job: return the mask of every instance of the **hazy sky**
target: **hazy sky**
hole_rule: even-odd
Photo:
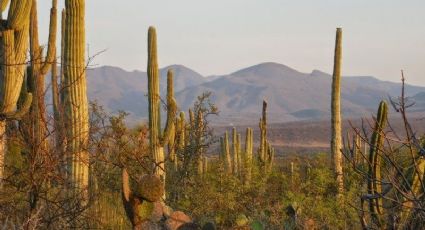
[[[127,70],[146,70],[146,56],[147,30],[150,24],[157,28],[160,65],[183,64],[204,75],[226,74],[251,65],[271,61],[284,64],[303,72],[311,72],[314,68],[331,73],[332,67],[335,31],[336,27],[343,27],[343,75],[372,75],[384,80],[399,81],[401,68],[405,70],[408,83],[425,85],[425,0],[309,0],[128,0],[87,0],[86,7],[87,37],[91,54],[106,49],[108,50],[94,60],[95,64],[119,66]],[[46,38],[50,0],[39,0],[39,6],[41,37]]]

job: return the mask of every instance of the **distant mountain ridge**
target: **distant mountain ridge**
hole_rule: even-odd
[[[165,98],[166,80],[167,69],[172,69],[174,74],[176,98],[180,109],[186,111],[194,102],[197,96],[206,91],[211,91],[213,101],[218,107],[220,111],[220,120],[224,122],[233,122],[240,123],[256,121],[260,115],[262,99],[268,100],[269,106],[270,121],[279,122],[326,119],[330,115],[331,75],[315,69],[310,73],[303,73],[282,64],[267,62],[245,68],[227,75],[206,77],[182,65],[173,65],[160,69],[161,77],[160,81],[161,95]],[[87,74],[88,90],[89,99],[97,101],[109,111],[123,110],[130,113],[130,118],[133,122],[147,118],[147,77],[145,72],[139,71],[129,72],[117,67],[105,66],[88,70]],[[368,115],[375,111],[380,100],[387,99],[389,95],[398,96],[402,84],[384,81],[368,76],[342,77],[342,109],[344,117],[356,117]],[[406,85],[406,91],[416,102],[415,111],[425,111],[425,87]]]

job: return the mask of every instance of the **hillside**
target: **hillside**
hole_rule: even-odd
[[[205,91],[211,91],[213,94],[212,98],[220,110],[220,124],[234,123],[238,124],[251,123],[258,120],[262,100],[266,99],[269,104],[270,120],[274,122],[285,122],[303,120],[318,120],[327,118],[329,115],[331,75],[317,70],[307,73],[303,73],[281,64],[273,63],[262,63],[232,73],[228,75],[206,77],[182,65],[173,65],[161,69],[161,89],[163,97],[166,84],[166,71],[171,68],[175,74],[175,86],[176,96],[180,109],[186,110],[191,106],[198,95]],[[147,116],[147,78],[145,72],[137,71],[129,72],[116,67],[105,66],[88,70],[88,87],[90,100],[96,100],[109,111],[123,110],[129,112],[131,122],[139,121]],[[382,81],[370,76],[342,77],[342,108],[344,117],[357,117],[372,114],[380,100],[387,99],[388,95],[397,96],[400,89],[400,83]],[[421,111],[425,110],[424,96],[425,88],[416,86],[407,85],[406,92],[418,102],[414,110]]]

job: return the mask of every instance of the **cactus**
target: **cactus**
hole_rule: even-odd
[[[237,136],[238,134],[235,127],[233,127],[232,130],[232,154],[233,152],[232,161],[232,171],[234,175],[237,175],[239,170],[238,167],[238,158],[239,152],[238,147]]]
[[[4,22],[1,30],[0,47],[0,61],[2,64],[0,68],[0,156],[0,188],[3,183],[4,163],[6,148],[6,120],[22,118],[28,111],[32,102],[32,94],[24,92],[24,102],[20,108],[16,110],[17,103],[21,93],[22,84],[24,80],[25,70],[25,61],[28,48],[30,13],[32,5],[32,0],[15,1],[10,2],[7,18]],[[9,1],[1,1],[1,10],[3,11],[7,8]]]
[[[165,166],[164,146],[168,143],[174,128],[174,121],[177,108],[176,102],[174,96],[172,83],[173,83],[171,71],[169,71],[167,82],[171,85],[167,85],[167,119],[164,131],[161,133],[160,108],[159,76],[157,53],[156,31],[154,27],[149,27],[148,34],[148,66],[147,70],[148,76],[148,90],[149,112],[150,147],[150,151],[154,162],[154,168],[155,174],[159,176],[162,182],[165,183],[165,171],[164,164]]]
[[[267,103],[264,99],[263,101],[262,114],[262,118],[261,118],[259,123],[260,133],[260,144],[258,153],[259,157],[260,163],[264,165],[265,164],[265,160],[267,145]]]
[[[46,135],[47,124],[46,123],[46,111],[44,98],[45,92],[45,77],[52,66],[52,64],[55,59],[56,47],[57,13],[57,0],[53,0],[50,15],[50,22],[47,54],[43,61],[42,49],[39,44],[38,33],[37,1],[33,0],[30,19],[30,53],[31,61],[28,70],[27,78],[29,89],[32,92],[33,98],[29,116],[28,115],[26,121],[21,123],[26,123],[31,127],[26,127],[25,130],[32,130],[26,133],[25,138],[27,143],[33,151],[31,155],[35,158],[40,156],[38,152],[46,152],[48,145]]]
[[[180,125],[177,123],[179,118],[178,116],[175,120],[173,117],[167,117],[167,120],[173,121],[175,121],[171,123],[170,134],[168,138],[168,152],[170,160],[173,164],[175,166],[176,166],[177,160],[176,154],[177,146],[175,142],[176,141],[177,131],[178,128],[176,126]],[[175,104],[173,85],[173,74],[172,70],[168,70],[167,75],[167,104]],[[167,116],[171,115],[171,113],[167,113]]]
[[[246,131],[246,135],[245,148],[244,155],[242,159],[244,163],[244,168],[243,172],[244,182],[246,185],[249,185],[251,181],[252,174],[252,170],[253,150],[253,131],[251,128],[247,128]]]
[[[334,64],[332,84],[331,111],[331,130],[332,134],[331,141],[331,153],[333,160],[333,166],[337,184],[337,189],[338,195],[342,195],[343,191],[343,177],[342,160],[343,160],[341,151],[342,147],[341,120],[340,88],[341,72],[342,46],[342,28],[337,28],[336,34],[336,38],[334,60]]]
[[[221,157],[224,163],[224,169],[227,175],[232,173],[232,162],[230,154],[229,144],[228,137],[228,132],[226,131],[224,135],[224,137],[220,138],[221,146]]]
[[[203,144],[203,139],[204,125],[203,114],[201,110],[198,110],[195,133],[196,137],[196,146],[198,146],[198,150],[199,152],[197,158],[198,156],[198,174],[201,175],[202,175],[204,171],[203,162],[204,154],[204,150],[202,146]]]
[[[383,129],[385,128],[387,121],[387,105],[383,100],[379,106],[375,125],[370,144],[369,160],[368,181],[367,185],[368,191],[372,198],[369,201],[369,208],[374,222],[380,227],[382,223],[381,217],[383,213],[382,200],[381,171],[381,157],[379,152],[382,151],[384,140]]]
[[[89,155],[87,149],[89,130],[88,103],[87,95],[85,59],[85,0],[65,0],[65,15],[66,13],[63,55],[63,61],[62,65],[63,71],[63,77],[62,81],[63,89],[61,97],[63,98],[64,126],[66,129],[66,137],[67,143],[66,150],[69,178],[75,191],[82,194],[84,203],[87,197],[87,191],[89,180]]]

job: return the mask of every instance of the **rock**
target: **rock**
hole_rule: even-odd
[[[136,196],[141,198],[150,202],[155,202],[160,200],[164,194],[164,189],[163,184],[160,179],[160,178],[155,175],[147,174],[149,175],[144,175],[141,179],[139,184],[137,186],[135,193]]]
[[[181,229],[178,227],[183,227],[183,225],[187,224],[192,222],[191,218],[184,213],[180,211],[174,211],[166,221],[165,223],[166,227],[167,230],[176,230]]]
[[[160,230],[162,229],[160,225],[151,221],[144,221],[136,228],[134,229],[141,230]]]

